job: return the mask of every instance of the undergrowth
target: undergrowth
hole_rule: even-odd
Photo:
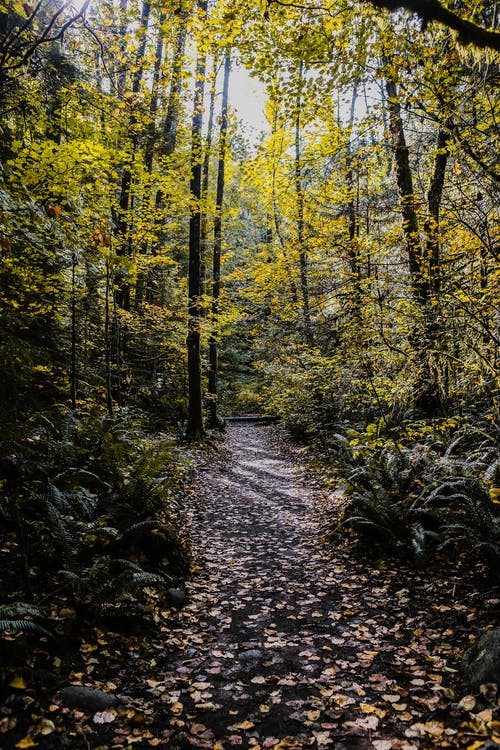
[[[29,425],[23,438],[9,445],[0,462],[0,517],[2,525],[0,563],[5,572],[0,582],[0,638],[4,638],[2,652],[8,651],[14,639],[33,637],[48,638],[83,632],[87,625],[105,628],[111,621],[114,628],[126,631],[132,621],[140,618],[150,621],[155,602],[161,603],[167,587],[179,585],[189,571],[190,553],[182,528],[180,494],[188,463],[170,435],[152,436],[146,432],[139,417],[127,411],[118,412],[112,417],[95,411],[90,413],[68,412],[63,419],[39,418]]]
[[[423,569],[437,562],[467,571],[484,571],[494,582],[498,582],[500,567],[500,426],[497,413],[486,417],[472,418],[459,417],[429,421],[407,421],[395,428],[389,426],[383,419],[377,424],[370,423],[365,429],[355,429],[345,424],[338,424],[322,436],[322,459],[343,486],[345,502],[341,515],[331,522],[333,537],[355,536],[364,550],[371,551],[377,556],[396,555],[412,561],[416,568]]]

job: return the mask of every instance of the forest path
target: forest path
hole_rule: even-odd
[[[284,455],[273,438],[276,429],[259,425],[230,423],[225,436],[226,462],[210,465],[198,477],[200,488],[193,507],[191,532],[195,548],[204,560],[203,573],[189,585],[189,601],[181,616],[198,625],[194,632],[180,634],[191,642],[177,665],[179,700],[187,713],[196,712],[197,733],[203,738],[202,726],[207,726],[206,740],[218,739],[226,746],[248,745],[253,741],[270,743],[285,738],[302,746],[322,731],[326,741],[328,733],[316,722],[325,703],[320,692],[331,680],[334,671],[330,644],[338,607],[331,608],[331,594],[343,569],[330,569],[320,550],[318,530],[312,520],[316,496],[288,455]],[[332,720],[323,715],[323,723]]]
[[[459,717],[450,717],[445,694],[448,666],[457,667],[454,651],[444,636],[450,591],[413,573],[366,568],[344,551],[322,548],[316,510],[327,498],[310,485],[292,460],[277,444],[275,428],[244,424],[230,424],[225,437],[226,461],[213,463],[199,471],[191,500],[191,532],[195,550],[201,550],[201,571],[188,585],[189,603],[170,622],[170,649],[163,660],[158,659],[159,696],[169,710],[168,746],[172,748],[295,747],[332,747],[338,750],[381,750],[460,746],[454,727]]]

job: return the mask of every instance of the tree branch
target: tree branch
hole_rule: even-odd
[[[471,44],[479,48],[488,48],[500,52],[500,32],[489,30],[477,24],[463,18],[442,5],[438,0],[362,0],[369,2],[376,7],[392,10],[403,8],[418,15],[422,20],[424,29],[429,22],[437,22],[456,32],[460,42],[465,45]]]
[[[422,21],[422,29],[426,27],[429,22],[437,22],[456,32],[459,42],[465,45],[470,44],[483,49],[490,49],[500,52],[500,32],[483,27],[458,15],[453,11],[445,7],[437,0],[361,0],[367,2],[378,8],[390,10],[405,9],[418,15]],[[286,7],[293,7],[301,9],[331,11],[327,7],[308,3],[294,2],[288,2],[284,0],[268,0],[267,5],[275,4]]]

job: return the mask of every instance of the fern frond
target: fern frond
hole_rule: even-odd
[[[127,528],[123,532],[123,537],[134,535],[132,534],[150,529],[152,529],[158,526],[158,521],[152,519],[148,519],[137,523]]]
[[[0,633],[23,632],[23,633],[34,632],[53,638],[53,634],[45,628],[37,623],[30,620],[25,620],[21,619],[15,620],[0,619]]]

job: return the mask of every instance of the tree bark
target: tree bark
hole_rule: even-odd
[[[206,266],[207,262],[208,236],[209,222],[207,212],[207,201],[210,173],[210,165],[212,146],[213,127],[216,91],[216,85],[218,62],[217,56],[214,56],[213,65],[210,77],[210,95],[209,112],[202,169],[202,194],[204,201],[203,209],[201,219],[200,240],[201,250],[201,282],[202,292],[205,296],[207,292]],[[202,312],[205,314],[205,307]]]
[[[218,321],[220,286],[221,253],[222,243],[222,208],[224,196],[225,180],[225,162],[227,141],[228,119],[228,99],[231,62],[230,50],[225,55],[220,131],[215,213],[214,228],[213,259],[212,300],[211,315],[211,330],[209,340],[209,366],[208,389],[209,398],[208,405],[208,426],[213,429],[221,426],[217,411],[218,383],[218,346],[216,329]]]
[[[417,214],[412,175],[396,85],[393,80],[387,78],[386,89],[388,97],[389,121],[396,168],[396,174],[408,261],[412,297],[420,313],[416,320],[411,339],[411,343],[415,353],[417,372],[415,378],[413,399],[416,407],[428,415],[433,415],[442,410],[439,382],[439,374],[433,359],[437,349],[437,331],[431,306],[430,292],[431,288],[430,265],[421,244],[419,223]],[[435,168],[428,195],[429,209],[435,216],[429,216],[429,230],[433,232],[431,241],[433,279],[438,277],[438,244],[436,249],[437,236],[431,228],[436,217],[438,217],[446,164],[438,149],[436,157]]]
[[[132,185],[132,170],[138,148],[139,140],[137,131],[138,117],[133,111],[129,122],[130,142],[129,140],[130,155],[128,161],[123,168],[119,201],[117,228],[118,241],[117,256],[130,256],[132,252],[130,230],[130,210],[133,206]],[[151,8],[150,0],[144,0],[140,19],[141,41],[137,53],[136,69],[133,75],[131,92],[134,98],[140,92],[147,39],[147,32]],[[130,284],[126,273],[122,270],[117,276],[116,282],[115,299],[117,306],[126,310],[130,310]]]
[[[294,175],[297,209],[297,237],[299,254],[300,283],[302,298],[302,311],[305,339],[308,344],[312,344],[312,332],[310,314],[308,271],[308,256],[305,238],[304,205],[304,192],[302,182],[301,135],[302,93],[304,63],[301,59],[299,66],[297,88],[296,114],[295,123],[295,152]]]
[[[347,147],[347,183],[349,191],[348,210],[348,227],[349,239],[348,258],[352,287],[352,292],[353,316],[356,322],[360,322],[361,314],[361,284],[360,267],[358,246],[359,228],[358,203],[359,199],[359,178],[357,186],[355,183],[354,166],[355,161],[352,144],[352,131],[354,123],[355,108],[358,92],[356,83],[353,88],[349,119],[349,135]]]
[[[197,58],[191,136],[191,178],[190,182],[191,208],[189,227],[188,309],[188,332],[187,336],[188,374],[188,405],[187,440],[196,441],[202,438],[204,433],[202,405],[201,356],[200,346],[202,313],[201,304],[201,192],[202,170],[202,140],[203,106],[206,64],[206,54],[204,50]],[[198,12],[205,18],[207,7],[207,0],[198,0]]]
[[[176,36],[167,106],[166,114],[158,149],[159,156],[168,159],[175,151],[177,143],[177,137],[181,108],[181,95],[184,77],[184,60],[189,12],[184,9],[184,0],[180,0],[179,7],[180,24]],[[160,188],[156,193],[155,202],[155,208],[157,229],[155,241],[156,247],[162,244],[162,227],[165,223],[165,211],[168,198]]]
[[[396,168],[396,177],[400,201],[400,206],[403,222],[403,230],[407,249],[408,263],[411,279],[412,296],[419,305],[424,305],[428,297],[428,286],[425,279],[423,264],[422,251],[419,235],[419,224],[416,210],[412,174],[409,159],[409,151],[406,142],[396,84],[389,77],[386,82],[386,90],[388,98],[389,122]]]
[[[446,128],[440,127],[438,134],[436,148],[436,154],[434,162],[434,168],[427,195],[428,215],[425,225],[428,265],[429,285],[430,293],[437,297],[440,291],[440,210],[447,163],[449,155],[448,146],[450,138],[449,132]]]

